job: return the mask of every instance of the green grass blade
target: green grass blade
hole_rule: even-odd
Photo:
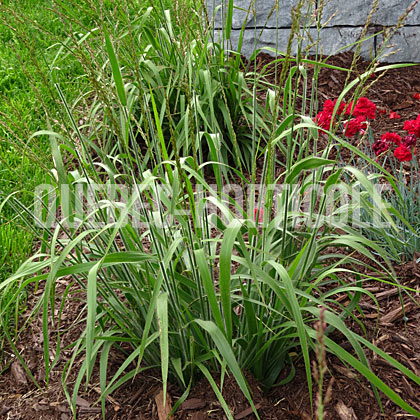
[[[212,313],[217,325],[222,332],[224,329],[223,319],[220,310],[215,291],[206,260],[203,248],[195,251],[195,255],[197,264],[203,283],[205,289]]]
[[[124,107],[127,105],[127,99],[124,85],[121,73],[119,64],[113,47],[109,36],[104,26],[103,30],[105,38],[105,44],[108,55],[110,62],[113,76],[117,91],[118,96],[121,103]]]
[[[308,338],[300,307],[292,280],[284,267],[280,264],[274,261],[269,261],[269,264],[273,266],[284,284],[293,315],[294,320],[296,324],[300,344],[305,365],[305,368],[310,400],[312,406],[312,377],[310,360],[309,355],[309,351]]]
[[[241,390],[249,402],[254,411],[254,412],[259,420],[259,417],[249,391],[248,386],[238,363],[232,350],[232,349],[223,333],[213,322],[196,319],[195,322],[201,327],[209,333],[216,345],[220,353],[226,362],[235,378]]]
[[[163,404],[165,407],[166,401],[167,381],[168,377],[169,355],[168,328],[168,293],[163,293],[158,296],[157,302],[157,312],[159,327],[160,342],[161,358],[161,365],[163,388]]]
[[[201,370],[211,386],[227,417],[230,420],[234,420],[234,419],[230,410],[220,391],[220,390],[210,373],[206,367],[201,363],[196,363],[200,370]]]
[[[224,320],[225,321],[226,335],[228,342],[231,343],[232,339],[232,331],[231,286],[231,262],[233,246],[241,226],[240,222],[235,219],[228,225],[223,239],[220,252],[220,273],[219,284]]]
[[[229,0],[228,6],[227,9],[226,19],[224,29],[226,39],[230,39],[231,37],[232,26],[233,20],[233,0]]]

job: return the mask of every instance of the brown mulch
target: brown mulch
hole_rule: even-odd
[[[49,387],[45,387],[44,376],[42,337],[42,320],[38,315],[19,339],[18,348],[35,378],[43,387],[39,391],[30,381],[17,362],[12,362],[0,377],[0,419],[53,419],[68,420],[72,418],[61,384],[61,371],[71,355],[71,350],[62,350],[62,358],[51,373]],[[404,296],[406,320],[401,309],[400,297],[395,288],[389,285],[370,282],[366,286],[377,298],[380,306],[379,315],[373,301],[366,296],[362,298],[361,307],[364,313],[356,315],[366,325],[365,333],[355,321],[347,323],[351,327],[420,376],[420,336],[417,329],[420,324],[420,308]],[[328,371],[324,386],[334,377],[331,400],[326,408],[326,419],[339,420],[350,419],[408,419],[413,418],[383,396],[383,414],[370,386],[351,366],[345,366],[333,356],[327,356]],[[379,135],[387,131],[402,132],[403,121],[414,118],[418,115],[420,102],[412,97],[420,90],[420,66],[389,71],[370,88],[365,96],[374,101],[378,108],[387,110],[387,114],[379,114],[372,125],[375,133]],[[246,375],[261,419],[307,420],[313,418],[303,363],[297,359],[295,378],[290,382],[264,393],[251,375]],[[106,400],[106,419],[128,419],[160,420],[158,412],[163,408],[158,404],[161,385],[158,372],[147,372],[121,387]],[[184,420],[224,419],[225,415],[207,381],[200,380],[173,418]],[[373,371],[402,398],[420,411],[420,388],[380,358],[368,352],[367,355]],[[85,309],[83,296],[74,294],[66,303],[61,324],[62,334],[62,348],[78,338],[84,326],[65,331]],[[100,406],[94,404],[99,396],[98,377],[94,376],[90,386],[83,388],[77,402],[77,419],[101,419]],[[236,420],[255,418],[247,401],[230,376],[224,381],[223,394]],[[337,70],[322,70],[319,79],[319,98],[334,99],[340,94],[346,76]],[[395,268],[402,284],[419,292],[413,296],[420,304],[420,266],[413,261]],[[348,68],[353,55],[345,53],[331,58],[329,63]],[[182,394],[177,386],[169,385],[168,393],[173,405]],[[109,370],[114,373],[121,363],[121,355],[112,354]],[[64,292],[70,280],[62,279],[57,292],[57,296]],[[389,120],[389,111],[396,111],[402,118],[395,120]],[[260,55],[260,64],[269,62],[272,57]],[[349,346],[341,337],[335,337],[349,351]],[[360,72],[366,67],[366,63],[360,61],[358,65]],[[68,384],[70,389],[76,378],[72,375]],[[49,357],[54,358],[54,346]],[[29,298],[28,307],[35,299]],[[7,358],[13,360],[10,351]],[[344,296],[341,304],[347,303]],[[56,336],[51,333],[51,342]],[[82,360],[75,363],[81,365]]]
[[[372,85],[362,94],[375,103],[377,110],[385,110],[385,114],[378,113],[372,128],[379,135],[387,131],[402,130],[402,122],[407,119],[416,118],[420,111],[420,101],[414,98],[415,93],[420,93],[420,64],[412,66],[375,73],[375,77],[367,79],[366,86]],[[346,82],[347,73],[340,70],[326,68],[322,68],[318,77],[317,90],[320,106],[328,99],[336,99],[341,94]],[[327,64],[343,68],[350,68],[354,57],[351,51],[330,57],[326,60]],[[368,68],[369,63],[359,58],[356,62],[355,70],[349,80],[354,80]],[[257,68],[261,70],[274,60],[270,55],[263,53],[257,57]],[[265,73],[267,81],[274,84],[276,79],[273,65],[269,65]],[[307,67],[308,75],[308,89],[311,88],[312,67],[308,63]],[[402,117],[398,119],[389,119],[389,115],[392,110]],[[277,80],[281,71],[281,67],[279,64]]]
[[[374,77],[368,79],[364,85],[363,95],[375,103],[377,111],[375,120],[370,123],[376,140],[386,132],[395,132],[403,136],[409,134],[403,130],[404,121],[416,118],[420,112],[420,100],[414,98],[415,93],[420,93],[420,65],[400,68],[375,73]],[[317,93],[320,111],[324,102],[328,99],[334,100],[341,94],[346,83],[347,73],[337,69],[322,68],[317,79]],[[262,53],[257,58],[257,68],[264,71],[265,79],[270,83],[274,84],[280,78],[281,64],[277,68],[277,80],[275,69],[272,63],[272,56]],[[326,60],[327,64],[343,68],[350,68],[353,61],[353,55],[351,51],[330,57]],[[367,70],[369,62],[358,59],[353,72],[347,83],[352,81]],[[306,68],[308,75],[308,93],[312,87],[313,66],[308,64]],[[349,101],[355,89],[353,88],[348,93],[344,99]],[[389,118],[391,112],[395,112],[401,117],[397,119]],[[297,112],[301,106],[301,102],[297,100]],[[420,157],[420,147],[417,147],[417,156]],[[377,67],[381,67],[387,64],[383,63]]]
[[[42,321],[40,315],[31,324],[19,341],[18,347],[35,377],[44,388],[38,391],[15,361],[0,378],[0,419],[53,419],[68,420],[72,417],[61,386],[61,370],[70,356],[70,351],[63,351],[62,359],[52,372],[49,387],[45,387],[43,379],[45,373],[42,360]],[[420,320],[420,309],[404,297],[407,319],[404,323],[398,294],[393,286],[370,281],[365,287],[379,300],[379,314],[371,298],[363,297],[360,305],[364,315],[357,315],[367,328],[365,334],[353,320],[348,326],[368,339],[420,376],[420,337],[417,330]],[[327,358],[328,371],[325,386],[333,376],[332,398],[326,408],[326,419],[406,419],[413,418],[386,398],[382,398],[384,414],[382,414],[369,383],[350,366],[344,365],[335,357],[330,354]],[[246,375],[260,419],[298,419],[307,420],[312,419],[310,401],[303,362],[297,360],[295,378],[289,383],[264,393],[250,374]],[[150,371],[137,377],[134,381],[124,385],[107,399],[106,419],[125,419],[160,420],[156,399],[162,388],[158,371]],[[198,382],[173,418],[181,420],[200,419],[225,419],[224,413],[208,382],[204,379]],[[366,352],[373,372],[412,406],[420,410],[420,387],[413,383],[382,359]],[[86,391],[82,386],[77,403],[77,419],[101,419],[100,406],[94,404],[99,398],[98,377],[94,376]],[[236,385],[233,377],[225,377],[223,394],[235,419],[251,419],[255,418],[246,399]],[[401,283],[419,292],[414,298],[420,303],[420,268],[410,263],[397,269]],[[64,331],[84,309],[82,296],[75,295],[67,301],[61,326]],[[84,328],[80,327],[63,333],[61,338],[63,347],[75,340]],[[115,372],[123,360],[119,354],[112,354],[109,370],[109,375]],[[182,394],[177,386],[169,385],[168,392],[173,404]],[[351,350],[348,343],[334,334],[334,338],[347,350]],[[59,286],[57,297],[65,289],[67,281],[63,280],[63,284]],[[68,381],[70,391],[75,378],[74,373]],[[76,361],[76,372],[83,360]],[[345,296],[340,302],[345,305]],[[279,379],[287,376],[288,370]]]

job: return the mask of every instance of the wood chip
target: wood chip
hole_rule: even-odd
[[[394,341],[402,343],[410,346],[413,347],[413,343],[406,337],[400,335],[396,333],[395,332],[392,336],[392,337]]]
[[[378,316],[378,314],[366,314],[365,313],[364,318],[369,319],[376,319]]]
[[[97,414],[101,412],[101,408],[99,407],[80,407],[79,412],[79,414]]]
[[[190,398],[183,402],[181,406],[182,410],[193,410],[200,409],[205,407],[206,403],[205,401],[199,398]]]
[[[107,401],[111,403],[114,407],[114,410],[117,411],[120,409],[120,405],[118,401],[115,400],[115,399],[108,395],[106,398]],[[101,395],[101,391],[99,387],[93,387],[94,390],[100,395]]]
[[[336,404],[335,409],[341,420],[357,420],[357,418],[353,409],[354,408],[348,407],[341,400]]]
[[[353,371],[352,370],[340,365],[332,364],[334,365],[332,365],[335,370],[346,377],[352,379],[358,379],[359,376]]]
[[[89,402],[81,397],[77,396],[76,399],[76,405],[82,408],[88,408],[92,405]]]
[[[409,108],[413,106],[414,102],[411,100],[407,101],[405,101],[399,104],[394,105],[393,109],[395,110],[399,110]]]
[[[11,366],[11,373],[17,385],[27,385],[27,380],[25,371],[19,361],[15,361]]]
[[[191,420],[207,420],[208,418],[208,417],[205,413],[201,412],[194,412],[191,417]]]
[[[250,407],[235,415],[234,419],[237,420],[239,420],[248,416],[253,413],[253,411],[252,407]],[[256,411],[257,410],[261,407],[261,404],[256,404],[255,407]]]
[[[399,290],[395,288],[393,289],[387,290],[376,294],[375,296],[378,300],[382,299],[386,297],[392,296],[398,294]]]
[[[399,306],[399,307],[389,312],[385,315],[381,317],[380,322],[383,324],[389,324],[395,321],[403,316],[403,313],[407,314],[408,313],[413,309],[413,305],[407,304],[409,305],[404,305],[404,310],[403,312],[403,307]]]
[[[416,394],[413,389],[409,382],[408,381],[405,377],[406,376],[401,376],[401,377],[403,384],[404,385],[406,390],[412,399],[416,399],[417,398]]]
[[[11,407],[5,406],[3,406],[0,410],[0,416],[4,416],[5,415],[11,410]]]
[[[170,395],[167,392],[166,397],[165,406],[164,403],[164,398],[163,391],[160,391],[155,397],[155,401],[157,406],[158,416],[159,420],[164,420],[173,419],[173,416],[169,417],[170,413],[172,409],[172,403]]]

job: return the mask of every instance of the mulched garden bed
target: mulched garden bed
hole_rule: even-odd
[[[371,299],[363,296],[361,305],[364,312],[363,322],[366,328],[366,337],[420,376],[420,311],[419,306],[407,301],[404,321],[399,295],[394,287],[383,284],[370,282],[365,285],[378,299],[380,306],[379,314]],[[0,419],[51,419],[70,420],[71,416],[61,385],[61,372],[70,354],[70,350],[62,352],[63,358],[51,373],[49,387],[40,391],[29,381],[18,362],[13,362],[0,377]],[[325,381],[325,386],[334,377],[331,400],[326,408],[326,419],[350,419],[407,419],[414,418],[383,397],[383,414],[380,409],[370,386],[354,369],[345,366],[330,354],[327,360],[329,372]],[[378,114],[372,125],[375,134],[380,135],[388,131],[402,132],[403,121],[418,117],[420,101],[412,97],[420,91],[420,66],[388,71],[382,78],[364,94],[380,108],[386,110],[385,114]],[[250,374],[247,378],[261,419],[298,419],[307,420],[313,418],[303,364],[297,361],[295,378],[286,385],[276,387],[267,393],[263,392]],[[106,419],[149,420],[159,419],[159,394],[162,388],[157,371],[140,375],[133,381],[123,386],[107,399]],[[225,415],[209,385],[204,379],[198,383],[173,418],[184,420],[224,419]],[[44,376],[42,338],[42,320],[38,316],[24,332],[18,343],[18,348],[35,378],[44,386]],[[412,383],[386,362],[368,352],[367,354],[372,370],[406,401],[420,411],[420,387]],[[246,400],[232,378],[225,378],[223,394],[236,420],[255,418]],[[94,377],[91,384],[77,400],[78,419],[101,419],[100,407],[93,405],[98,398],[99,381]],[[335,70],[323,69],[319,79],[319,92],[321,100],[334,99],[340,94],[345,80],[345,75]],[[419,291],[413,296],[420,303],[420,265],[412,261],[395,268],[401,284]],[[70,326],[84,309],[84,297],[75,295],[66,302],[61,328]],[[353,58],[352,54],[346,53],[331,58],[329,62],[341,67],[349,67]],[[71,343],[84,328],[81,324],[78,331],[75,327],[62,336],[62,347]],[[111,375],[121,363],[121,356],[113,353],[109,369]],[[168,392],[173,403],[182,394],[176,386],[169,386]],[[258,58],[260,66],[273,60],[270,56],[262,55]],[[69,280],[61,279],[57,295],[67,287]],[[363,333],[357,323],[353,321],[348,324],[358,333]],[[401,119],[388,119],[391,111],[400,114]],[[361,61],[358,65],[361,72],[367,65]],[[29,298],[28,307],[35,301],[36,296]],[[343,340],[342,345],[349,350],[348,344]]]

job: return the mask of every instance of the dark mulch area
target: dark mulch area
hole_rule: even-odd
[[[375,77],[368,79],[366,83],[367,89],[363,94],[375,103],[378,110],[385,110],[385,114],[378,113],[372,127],[375,133],[380,135],[387,131],[402,131],[402,122],[408,119],[416,118],[419,113],[420,101],[412,97],[417,93],[420,93],[420,64],[408,67],[389,70],[375,73]],[[324,101],[328,99],[336,99],[342,92],[348,74],[340,70],[326,68],[322,68],[318,77],[318,96],[321,108]],[[326,60],[327,64],[343,68],[350,68],[353,61],[353,54],[348,52],[333,56]],[[354,80],[368,68],[369,62],[358,59],[352,75],[348,81]],[[273,61],[269,54],[260,54],[257,59],[258,70],[262,68]],[[269,65],[266,70],[267,80],[274,84],[276,79],[273,65]],[[402,117],[398,119],[389,119],[389,115],[392,110]],[[313,72],[310,65],[307,66],[309,79]],[[281,65],[278,65],[278,80],[281,70]],[[307,81],[310,89],[311,79]],[[378,67],[386,66],[384,62]]]
[[[38,316],[23,334],[18,344],[18,348],[34,376],[44,388],[40,391],[33,385],[15,362],[0,377],[0,419],[52,419],[69,420],[71,416],[61,385],[61,371],[71,354],[69,350],[62,352],[62,358],[51,374],[49,387],[45,389],[44,376],[42,338],[42,320]],[[378,299],[380,306],[379,315],[373,301],[363,296],[361,306],[365,315],[358,314],[366,326],[366,335],[353,320],[349,326],[364,336],[420,376],[420,336],[418,330],[420,323],[420,311],[418,306],[404,297],[406,316],[409,320],[404,321],[398,293],[394,287],[377,282],[369,282],[366,286]],[[332,399],[326,408],[326,419],[407,419],[414,418],[383,397],[384,414],[380,410],[370,385],[351,367],[346,367],[333,356],[328,356],[327,361],[329,371],[324,385],[333,377]],[[416,117],[419,112],[419,102],[412,98],[420,89],[420,66],[389,71],[372,86],[365,95],[376,103],[379,108],[386,109],[386,114],[379,114],[373,125],[374,132],[379,135],[387,131],[402,132],[403,121]],[[247,378],[261,419],[307,420],[313,418],[303,365],[297,360],[296,375],[291,382],[264,394],[250,374]],[[156,397],[161,389],[158,372],[149,372],[138,376],[134,381],[123,386],[107,399],[107,419],[136,419],[153,420],[159,418]],[[206,380],[202,380],[193,389],[188,399],[173,417],[182,420],[225,419],[224,413]],[[385,361],[367,353],[373,371],[407,402],[420,411],[420,387],[408,380]],[[236,419],[254,419],[249,404],[231,378],[225,378],[223,394]],[[77,403],[78,419],[101,419],[100,409],[94,404],[98,397],[99,381],[95,375],[88,389],[82,389]],[[322,99],[335,98],[340,94],[346,76],[336,70],[322,70],[319,81],[319,93]],[[420,303],[420,266],[412,261],[400,267],[395,267],[402,284],[418,291],[413,297]],[[83,296],[73,295],[64,308],[61,328],[69,327],[84,310]],[[352,54],[344,54],[330,58],[329,63],[348,68],[352,59]],[[84,328],[80,326],[62,334],[62,347],[71,343]],[[114,353],[111,358],[110,374],[116,370],[121,363],[121,357]],[[181,394],[177,387],[171,385],[168,391],[173,404]],[[70,280],[61,279],[57,295],[64,291]],[[392,120],[388,118],[391,109],[401,115],[401,119]],[[346,349],[350,350],[348,343],[336,336]],[[70,390],[75,379],[74,374],[67,383]],[[261,55],[261,64],[272,59]],[[360,72],[367,66],[362,61],[359,65]],[[346,304],[346,297],[342,296],[341,304]],[[78,360],[76,364],[80,366],[83,360]],[[50,357],[54,359],[54,348]],[[52,343],[56,337],[52,334]],[[31,297],[29,304],[35,300]]]
[[[420,322],[420,309],[405,296],[405,311],[408,321],[404,322],[399,296],[395,287],[379,283],[369,282],[365,287],[378,298],[380,306],[379,315],[373,301],[363,296],[361,304],[364,314],[358,316],[366,327],[366,336],[354,321],[348,323],[350,327],[364,336],[420,376],[420,337],[418,333]],[[0,419],[54,419],[69,420],[71,416],[61,385],[61,371],[70,356],[70,351],[63,351],[61,360],[51,374],[49,387],[39,391],[29,380],[16,362],[0,378]],[[332,398],[326,409],[326,419],[403,419],[414,418],[383,397],[382,401],[384,406],[384,415],[380,410],[370,386],[353,368],[344,366],[335,356],[327,356],[328,372],[325,382],[325,386],[333,376]],[[261,419],[311,419],[310,401],[303,364],[298,360],[296,367],[296,375],[290,383],[273,389],[265,394],[251,375],[246,375]],[[123,386],[107,400],[107,419],[130,419],[159,420],[156,398],[161,390],[158,371],[153,371],[138,376],[134,381]],[[188,399],[177,412],[173,418],[183,420],[225,419],[222,408],[206,380],[201,380],[193,389]],[[420,388],[380,358],[367,352],[373,372],[410,404],[420,410]],[[21,338],[18,347],[36,379],[44,386],[43,376],[42,319],[38,316]],[[255,419],[248,402],[236,385],[233,378],[226,378],[222,392],[236,419]],[[94,405],[99,396],[98,378],[95,374],[87,391],[82,388],[77,404],[78,412],[77,419],[101,419],[100,407]],[[402,284],[420,292],[420,268],[412,262],[398,268],[399,278]],[[75,296],[66,303],[62,328],[70,326],[84,308],[82,296]],[[62,346],[70,343],[82,332],[82,325],[62,335]],[[120,355],[112,354],[109,375],[115,372],[122,362]],[[182,394],[176,386],[169,386],[169,394],[173,403]],[[69,377],[68,386],[71,391],[77,369],[84,360],[78,360],[74,374]],[[346,350],[351,350],[348,343],[338,336],[334,337]],[[347,297],[343,296],[338,298],[345,306]],[[67,282],[63,279],[60,288],[64,289]],[[51,360],[55,354],[51,349]],[[419,295],[414,298],[420,303]]]
[[[420,101],[413,96],[420,91],[420,65],[412,66],[378,72],[372,77],[367,79],[362,94],[375,103],[377,107],[376,119],[370,123],[376,141],[386,132],[394,132],[404,136],[409,134],[403,129],[404,121],[417,118],[420,112]],[[320,111],[326,99],[334,100],[341,94],[346,84],[347,73],[337,69],[322,68],[317,79],[317,91]],[[267,54],[260,54],[257,58],[257,68],[264,71],[266,80],[273,84],[280,78],[281,64],[277,64],[277,79],[275,68],[272,62],[272,57]],[[326,63],[334,66],[349,69],[353,61],[353,53],[347,52],[327,58]],[[362,74],[367,70],[369,63],[359,58],[356,62],[353,72],[347,84]],[[349,163],[355,157],[349,150],[341,149],[340,153],[342,158]],[[308,75],[308,88],[310,92],[312,82],[313,66],[308,64],[306,68]],[[347,140],[355,146],[360,147],[362,151],[367,151],[366,145],[360,145],[358,136]],[[327,143],[327,137],[320,136],[318,143],[318,150],[322,150]],[[344,100],[349,102],[355,88],[349,91]],[[399,118],[389,119],[391,111],[398,114]],[[417,158],[420,159],[420,145],[417,144]],[[302,103],[298,99],[297,104],[298,113]],[[392,169],[388,162],[385,167],[388,170]],[[334,158],[335,149],[329,157]],[[404,167],[409,168],[409,163],[405,162]],[[388,64],[384,63],[378,66],[379,68]],[[263,100],[265,95],[261,94]],[[280,161],[284,160],[280,156]]]

